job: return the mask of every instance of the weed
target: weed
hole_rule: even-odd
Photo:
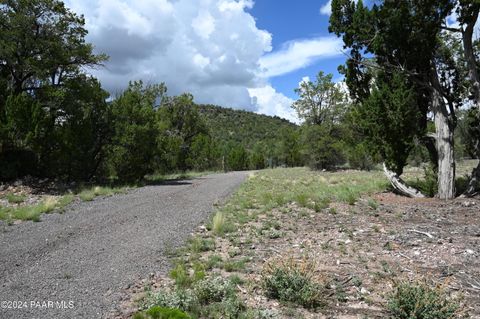
[[[154,306],[145,312],[141,313],[138,313],[133,316],[133,319],[190,319],[192,318],[185,313],[178,309],[167,308],[156,306]]]
[[[208,239],[197,237],[195,237],[189,240],[190,247],[190,250],[195,253],[205,252],[207,251],[214,250],[215,248],[215,243],[213,239]]]
[[[179,262],[170,272],[170,277],[174,280],[177,287],[182,288],[190,287],[194,282],[201,280],[205,277],[205,268],[202,264],[198,263],[194,264],[194,270],[193,274],[190,274],[186,267],[183,263]]]
[[[355,276],[353,276],[352,281],[352,285],[356,287],[360,287],[361,286],[363,282],[362,281],[359,277]]]
[[[333,215],[336,215],[337,213],[337,212],[336,208],[332,207],[329,209],[329,213]]]
[[[121,193],[125,193],[126,189],[127,188],[114,188],[106,187],[96,186],[94,187],[89,189],[85,189],[81,191],[78,195],[82,201],[92,201],[95,197],[100,196],[111,196],[115,194]]]
[[[277,299],[284,302],[291,302],[302,306],[306,308],[314,308],[324,305],[324,300],[322,296],[325,287],[321,281],[315,273],[315,265],[307,259],[296,260],[292,257],[288,257],[281,259],[276,259],[266,263],[262,276],[263,282],[263,287],[268,297]]]
[[[206,263],[206,268],[207,270],[215,268],[219,268],[222,264],[223,261],[221,256],[217,255],[210,255]]]
[[[376,210],[379,206],[378,202],[377,201],[373,199],[369,199],[367,203],[370,208],[374,210]]]
[[[240,260],[232,261],[225,262],[223,266],[224,270],[228,272],[236,272],[244,270],[249,259],[247,258],[249,257],[245,257]]]
[[[448,319],[457,317],[460,310],[460,303],[458,299],[450,298],[444,288],[440,285],[430,284],[425,281],[415,281],[417,282],[402,281],[395,284],[393,293],[389,296],[387,307],[393,318],[398,319]]]
[[[229,276],[229,280],[232,284],[232,285],[236,286],[237,285],[243,285],[245,282],[241,277],[236,274]]]
[[[9,193],[5,195],[5,198],[9,203],[14,204],[19,204],[24,202],[27,198],[25,195],[19,195],[11,193]]]
[[[224,234],[225,230],[225,215],[222,211],[218,211],[213,218],[213,225],[212,229],[215,234],[220,235]]]
[[[308,205],[309,198],[308,198],[307,194],[303,193],[299,193],[298,195],[297,193],[295,200],[299,206],[303,207],[307,207]]]
[[[63,208],[67,206],[72,203],[75,199],[75,196],[72,194],[68,194],[63,196],[59,199],[58,200],[58,204],[59,208]]]

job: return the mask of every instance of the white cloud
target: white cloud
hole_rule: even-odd
[[[332,11],[331,7],[332,1],[333,0],[329,0],[327,3],[320,8],[320,13],[326,15],[331,15]]]
[[[328,2],[323,5],[320,9],[320,14],[326,15],[330,16],[332,12],[332,7],[331,9],[332,4],[332,0],[328,0]],[[359,2],[357,1],[359,0],[354,0],[355,3]],[[364,3],[366,2],[365,0]]]
[[[215,29],[215,21],[213,17],[211,16],[209,12],[205,11],[201,12],[200,12],[198,16],[192,21],[192,26],[197,34],[201,37],[205,39],[208,39]]]
[[[86,16],[86,28],[90,31],[87,40],[93,43],[97,52],[106,53],[111,57],[104,68],[92,72],[100,79],[106,89],[113,93],[120,91],[125,88],[129,81],[141,79],[149,83],[166,82],[170,94],[179,94],[187,91],[192,93],[198,103],[216,103],[226,106],[255,110],[256,105],[252,104],[248,88],[257,86],[260,81],[258,77],[258,62],[263,53],[271,51],[271,35],[266,31],[258,29],[254,18],[245,10],[253,6],[253,1],[245,0],[174,0],[67,0],[67,5],[77,12]]]
[[[321,37],[321,38],[302,40],[297,40],[286,43],[281,50],[263,56],[260,60],[260,64],[263,71],[263,76],[268,77],[272,77],[282,75],[305,67],[320,59],[333,57],[341,54],[342,44],[343,46],[342,40],[335,37]]]
[[[258,106],[258,113],[266,114],[272,116],[276,115],[283,118],[295,123],[299,123],[300,122],[295,112],[291,107],[294,101],[280,93],[276,92],[274,88],[269,85],[265,85],[265,86],[257,88],[249,89],[250,95],[252,97],[253,103]]]
[[[298,122],[295,112],[291,107],[293,100],[278,92],[268,83],[268,77],[283,74],[305,66],[320,58],[338,54],[336,39],[324,38],[289,42],[278,52],[270,54],[272,37],[269,32],[257,28],[254,17],[246,11],[255,5],[252,0],[91,0],[66,0],[68,6],[78,13],[85,15],[88,32],[87,40],[94,44],[96,52],[109,54],[110,58],[105,67],[92,71],[101,81],[103,86],[113,94],[120,92],[133,80],[142,80],[146,83],[166,82],[170,96],[191,91],[197,103],[206,103],[250,110],[265,114],[279,116]]]

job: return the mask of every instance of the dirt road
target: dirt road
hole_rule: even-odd
[[[211,175],[197,179],[135,189],[127,194],[100,199],[87,203],[76,204],[64,214],[43,215],[40,223],[27,222],[17,225],[0,227],[0,318],[101,318],[118,305],[122,289],[141,278],[145,278],[151,273],[168,270],[168,261],[164,251],[180,246],[195,227],[209,216],[215,202],[223,199],[238,187],[248,175],[244,171],[231,173]]]

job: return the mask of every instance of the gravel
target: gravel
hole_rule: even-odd
[[[98,199],[92,202],[75,204],[64,214],[43,215],[40,223],[26,222],[11,226],[0,225],[0,318],[102,318],[118,306],[124,289],[135,282],[154,273],[167,272],[169,267],[167,252],[182,245],[195,227],[207,219],[215,203],[222,200],[236,189],[245,179],[248,173],[244,172],[210,175],[192,180],[180,181],[134,189],[127,194]]]

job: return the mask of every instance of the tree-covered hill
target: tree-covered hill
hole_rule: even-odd
[[[252,149],[257,143],[267,143],[279,140],[281,136],[282,131],[291,129],[296,130],[299,128],[296,124],[290,122],[277,116],[273,117],[242,110],[238,110],[211,105],[199,105],[199,109],[200,113],[206,122],[211,131],[212,137],[218,141],[224,143],[232,142],[244,145],[248,149]]]

